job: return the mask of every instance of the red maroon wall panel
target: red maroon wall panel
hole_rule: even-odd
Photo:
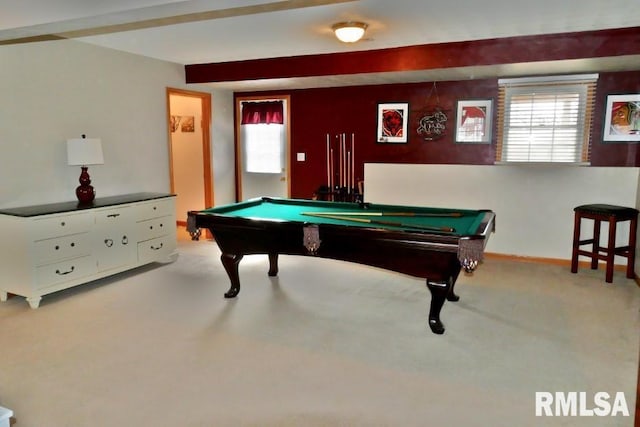
[[[357,179],[363,179],[365,163],[422,163],[445,164],[492,164],[495,156],[496,121],[495,116],[498,87],[498,79],[437,82],[435,91],[432,82],[408,84],[311,89],[291,91],[291,159],[292,197],[309,199],[318,187],[326,183],[326,134],[332,138],[341,133],[346,133],[350,142],[350,134],[355,134],[355,173]],[[601,73],[599,79],[592,137],[592,166],[640,166],[640,143],[602,143],[602,127],[607,94],[640,93],[640,71],[613,73]],[[454,132],[456,101],[471,99],[494,99],[494,112],[491,144],[456,144]],[[409,102],[409,119],[408,140],[407,144],[383,144],[376,142],[377,105],[384,102]],[[417,133],[418,120],[426,111],[435,107],[438,103],[447,116],[445,136],[437,140],[427,141]],[[297,162],[295,153],[306,152],[306,162]],[[249,92],[237,96],[252,96]]]
[[[411,46],[385,49],[250,60],[204,64],[191,64],[185,66],[186,83],[196,83],[294,77],[303,77],[395,71],[422,70],[480,65],[487,65],[627,55],[639,54],[640,32],[638,27],[606,30],[491,39]]]

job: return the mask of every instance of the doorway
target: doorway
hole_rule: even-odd
[[[186,226],[187,212],[191,210],[200,210],[213,206],[213,198],[212,165],[210,141],[211,107],[211,95],[207,93],[167,88],[167,101],[169,141],[170,181],[171,192],[177,195],[176,200],[176,211],[177,225]]]
[[[236,97],[236,104],[236,178],[237,200],[242,201],[257,197],[266,196],[286,198],[290,197],[291,190],[290,173],[290,95],[271,95],[264,96]],[[247,137],[247,132],[242,122],[243,103],[276,102],[282,101],[283,119],[280,144],[271,147],[279,153],[267,152],[257,152],[258,156],[262,158],[269,158],[278,157],[282,159],[281,165],[275,170],[257,170],[251,167],[252,162],[248,150],[250,141]]]

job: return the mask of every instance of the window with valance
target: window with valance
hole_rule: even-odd
[[[284,114],[283,101],[269,101],[241,102],[241,134],[244,145],[245,160],[244,165],[246,171],[252,173],[282,173],[284,165]]]

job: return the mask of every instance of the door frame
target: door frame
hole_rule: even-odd
[[[285,157],[286,170],[285,177],[287,184],[287,198],[290,198],[291,194],[291,136],[290,121],[291,99],[290,95],[282,95],[276,94],[272,95],[239,96],[235,97],[235,134],[236,168],[236,202],[242,201],[242,167],[243,163],[241,143],[240,139],[241,135],[241,102],[275,100],[281,100],[285,101],[285,137],[286,141],[285,148],[286,152]]]
[[[167,115],[167,127],[168,137],[169,159],[170,183],[171,192],[175,194],[172,141],[171,128],[171,123],[170,96],[175,95],[189,97],[199,98],[201,102],[202,132],[203,163],[204,173],[204,193],[205,209],[213,206],[214,195],[212,178],[213,174],[212,170],[211,147],[210,137],[211,133],[211,94],[207,93],[167,87],[166,90]]]

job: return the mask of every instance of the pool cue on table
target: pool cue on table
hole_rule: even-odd
[[[313,214],[315,216],[331,215],[348,216],[385,216],[408,217],[446,217],[455,218],[464,216],[465,215],[459,212],[443,213],[424,213],[402,212],[309,212],[309,214]],[[303,215],[308,213],[304,212],[303,211]]]
[[[303,215],[313,216],[332,219],[356,222],[365,223],[376,225],[381,225],[394,226],[404,228],[410,228],[433,231],[448,232],[455,232],[455,228],[444,226],[440,227],[436,226],[424,226],[418,225],[408,224],[392,221],[375,220],[362,218],[356,218],[347,216],[331,215],[317,215],[316,213],[307,212],[303,213]]]

